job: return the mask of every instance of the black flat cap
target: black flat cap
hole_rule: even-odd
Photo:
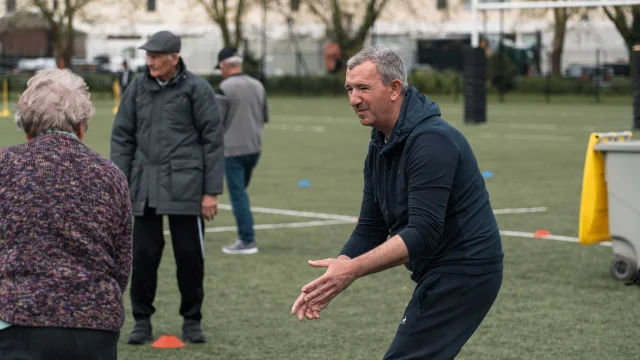
[[[174,34],[168,31],[160,31],[155,33],[148,39],[148,41],[138,48],[141,49],[152,52],[165,53],[176,53],[180,52],[181,46],[181,39]]]
[[[237,49],[234,47],[229,46],[222,49],[218,54],[218,63],[216,67],[214,68],[219,69],[220,69],[220,64],[225,60],[234,56],[238,55],[237,53]]]

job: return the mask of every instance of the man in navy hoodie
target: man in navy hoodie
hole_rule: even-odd
[[[362,50],[348,61],[345,85],[351,105],[363,125],[373,127],[364,169],[364,186],[360,215],[356,227],[337,258],[309,262],[310,266],[327,268],[324,275],[304,286],[291,311],[300,319],[316,319],[329,302],[358,278],[404,264],[417,285],[401,319],[396,335],[384,358],[390,360],[429,359],[453,359],[476,330],[489,311],[497,297],[503,278],[503,252],[500,235],[483,178],[470,145],[461,133],[442,119],[438,105],[408,85],[406,72],[400,55],[384,47],[376,46]]]

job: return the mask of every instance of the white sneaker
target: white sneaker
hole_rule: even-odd
[[[236,242],[230,245],[224,246],[222,249],[223,252],[227,254],[254,254],[258,252],[257,245],[255,241],[247,244],[240,240],[236,240]]]

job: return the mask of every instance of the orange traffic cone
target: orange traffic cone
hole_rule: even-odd
[[[151,346],[155,348],[161,348],[165,349],[170,348],[177,348],[186,347],[185,343],[180,340],[180,339],[173,335],[164,335],[154,342]]]
[[[546,237],[551,235],[551,234],[548,230],[542,229],[538,229],[533,235],[533,237],[538,238]]]

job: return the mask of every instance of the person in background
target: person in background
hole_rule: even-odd
[[[133,74],[132,70],[128,67],[127,61],[126,60],[122,62],[122,69],[118,74],[118,79],[120,90],[120,94],[123,95],[127,87],[130,83],[132,79]]]
[[[223,192],[224,178],[224,146],[223,129],[212,87],[201,77],[188,71],[180,55],[181,39],[167,30],[154,33],[140,48],[147,51],[147,71],[133,79],[122,99],[113,125],[111,143],[111,158],[124,173],[129,181],[134,219],[133,232],[133,265],[131,291],[131,300],[135,324],[128,340],[129,344],[143,344],[153,339],[151,317],[156,312],[153,305],[157,283],[157,273],[165,242],[163,230],[163,216],[167,214],[177,269],[177,278],[181,297],[180,314],[183,318],[182,338],[185,342],[204,343],[206,338],[201,328],[202,306],[204,295],[204,220],[213,220],[217,213],[218,195]]]
[[[247,191],[252,175],[261,155],[263,127],[269,120],[266,90],[260,81],[244,73],[242,65],[243,59],[237,54],[237,50],[233,47],[226,47],[219,52],[217,68],[221,70],[224,79],[217,90],[217,95],[222,97],[226,104],[224,123],[225,163],[225,175],[234,217],[236,221],[238,230],[238,239],[232,244],[223,247],[222,252],[229,254],[254,254],[258,252],[257,242],[255,238],[253,218]]]
[[[86,85],[82,78],[68,70],[53,69],[40,72],[29,80],[17,104],[16,125],[26,133],[27,143],[0,150],[0,359],[78,359],[111,360],[117,358],[117,344],[125,316],[123,298],[131,270],[132,232],[131,205],[125,176],[115,165],[83,144],[83,139],[95,111]]]

